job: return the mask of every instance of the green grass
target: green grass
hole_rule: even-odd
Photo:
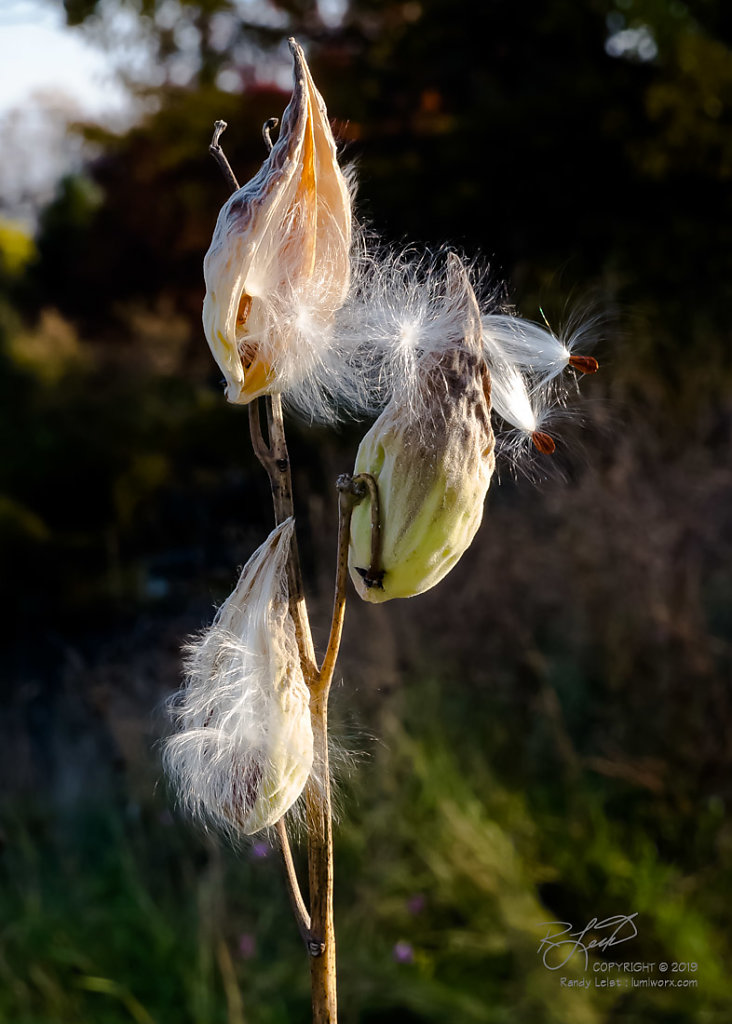
[[[542,786],[517,793],[501,782],[465,725],[436,725],[435,692],[424,688],[420,700],[385,715],[383,743],[344,785],[342,821],[336,835],[336,917],[342,1022],[448,1022],[452,1024],[562,1024],[714,1022],[732,1019],[732,996],[726,983],[729,942],[716,897],[730,875],[724,861],[689,876],[659,855],[652,836],[629,821],[611,819],[599,790],[578,777],[561,813],[544,801]],[[79,808],[62,818],[47,809],[18,808],[6,817],[0,900],[0,1021],[10,1024],[289,1024],[309,1021],[308,965],[289,912],[277,856],[252,845],[235,854],[169,816],[159,795],[135,815],[110,807]],[[560,987],[559,976],[583,977],[579,961],[565,971],[548,972],[537,955],[540,921],[561,919],[584,923],[594,916],[638,912],[638,939],[608,953],[608,960],[696,960],[700,965],[698,990],[579,990]]]

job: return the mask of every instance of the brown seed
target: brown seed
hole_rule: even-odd
[[[240,343],[239,349],[243,365],[246,371],[249,369],[257,354],[257,346],[250,343]]]
[[[540,453],[545,454],[552,454],[555,450],[556,446],[554,440],[546,433],[538,431],[534,431],[531,436],[533,444]]]
[[[570,355],[568,364],[578,371],[584,374],[594,374],[599,369],[599,362],[592,356]]]

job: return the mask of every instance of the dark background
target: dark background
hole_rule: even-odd
[[[730,1020],[731,753],[732,533],[730,313],[732,298],[732,8],[722,0],[587,0],[347,2],[341,10],[300,2],[116,0],[133,12],[158,67],[160,84],[136,91],[146,113],[122,134],[78,124],[91,148],[84,169],[61,180],[32,240],[0,221],[0,535],[4,624],[1,771],[0,1013],[9,1023],[308,1021],[308,967],[289,914],[275,853],[262,841],[233,854],[177,817],[161,776],[158,743],[166,729],[163,701],[179,684],[181,643],[205,624],[272,523],[266,478],[250,451],[245,410],[227,405],[200,326],[202,259],[227,188],[206,151],[216,117],[230,122],[224,145],[241,182],[263,159],[260,124],[285,107],[283,40],[293,33],[305,46],[345,157],[359,166],[358,214],[385,238],[480,254],[523,315],[560,325],[574,316],[599,316],[596,350],[602,372],[585,382],[555,459],[562,473],[500,471],[489,492],[483,526],[469,554],[439,587],[419,598],[372,609],[351,596],[332,718],[339,774],[336,904],[342,1020],[348,1022],[720,1022]],[[568,989],[539,962],[537,923],[633,913],[640,935],[604,959],[697,963],[697,989]],[[326,637],[335,539],[335,477],[350,469],[364,423],[328,430],[289,423],[300,538],[318,643]],[[116,46],[97,0],[66,0],[67,22]]]

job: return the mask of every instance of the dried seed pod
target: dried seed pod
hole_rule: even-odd
[[[227,380],[226,397],[232,403],[247,403],[264,393],[296,391],[304,381],[313,386],[313,377],[328,360],[329,324],[347,294],[350,278],[351,206],[348,185],[338,164],[335,144],[322,97],[315,86],[300,46],[291,38],[295,80],[293,95],[283,117],[279,138],[256,176],[231,196],[221,211],[203,267],[207,288],[203,311],[204,330],[213,354]]]
[[[309,693],[301,669],[293,621],[289,612],[286,565],[294,524],[290,518],[271,534],[245,566],[234,591],[220,608],[211,627],[188,649],[186,685],[171,704],[176,733],[166,742],[165,763],[180,800],[191,813],[233,836],[251,834],[274,824],[297,800],[311,772],[313,761],[313,738],[309,707]]]
[[[369,502],[364,500],[353,512],[349,561],[351,577],[362,599],[374,602],[413,596],[433,587],[450,571],[471,543],[481,523],[484,501],[494,467],[494,441],[490,415],[490,377],[484,361],[480,311],[468,276],[457,256],[450,254],[445,299],[462,319],[461,342],[420,354],[416,378],[417,400],[393,399],[363,439],[356,458],[355,474],[370,474],[377,483],[381,508],[381,565],[372,565]]]

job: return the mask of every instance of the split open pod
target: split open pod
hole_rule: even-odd
[[[203,263],[207,290],[203,310],[203,324],[209,346],[226,380],[226,397],[232,403],[246,403],[263,394],[274,392],[290,394],[296,402],[299,394],[328,379],[330,322],[347,295],[350,280],[351,206],[347,182],[339,166],[325,104],[314,83],[301,47],[291,38],[290,47],[294,61],[294,91],[284,114],[278,139],[256,176],[232,195],[220,212],[210,247]]]
[[[186,664],[186,684],[173,701],[171,709],[176,731],[166,742],[165,764],[181,803],[190,813],[231,836],[248,835],[275,824],[300,796],[313,766],[313,743],[308,690],[301,670],[294,625],[289,611],[286,566],[294,525],[290,518],[270,534],[243,569],[235,590],[220,608],[211,627],[189,648]]]

